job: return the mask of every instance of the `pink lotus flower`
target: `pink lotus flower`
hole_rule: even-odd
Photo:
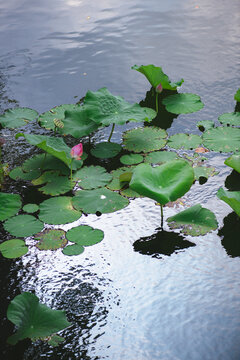
[[[162,84],[161,83],[157,85],[155,90],[156,90],[157,93],[161,93],[163,90]]]
[[[71,156],[77,160],[81,160],[81,157],[83,153],[83,146],[81,143],[76,145],[71,149]]]

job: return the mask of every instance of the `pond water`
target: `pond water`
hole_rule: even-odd
[[[86,224],[105,231],[104,240],[98,245],[87,248],[81,256],[66,257],[60,252],[41,252],[34,248],[20,260],[10,261],[2,259],[1,293],[3,342],[2,349],[3,359],[30,360],[48,359],[69,360],[79,359],[88,360],[102,359],[123,360],[238,360],[240,356],[240,283],[239,221],[228,206],[216,198],[216,192],[231,172],[223,163],[228,154],[208,154],[210,162],[220,172],[203,186],[196,183],[185,197],[186,205],[200,203],[215,213],[221,229],[200,237],[183,237],[176,232],[170,234],[168,227],[164,224],[165,237],[159,246],[160,209],[149,199],[134,199],[127,208],[112,214],[82,216],[74,225]],[[180,92],[192,92],[200,95],[205,107],[199,112],[173,118],[169,133],[185,132],[200,133],[195,123],[200,120],[216,120],[222,113],[235,111],[234,94],[239,87],[240,6],[238,0],[221,1],[191,0],[148,1],[136,0],[123,1],[105,0],[94,2],[83,0],[58,0],[35,2],[28,0],[10,0],[0,4],[0,111],[17,105],[31,107],[41,113],[57,105],[74,102],[83,97],[87,90],[95,91],[105,85],[113,94],[123,96],[128,102],[139,102],[145,99],[149,84],[142,75],[130,69],[133,64],[154,64],[162,67],[172,80],[186,79]],[[33,291],[42,302],[53,308],[64,309],[72,326],[64,332],[66,341],[55,349],[45,344],[24,341],[13,347],[6,345],[6,338],[14,331],[5,317],[7,305],[14,296],[23,291]],[[13,167],[31,155],[34,149],[14,139],[17,129],[0,131],[6,140],[3,150],[4,161]],[[33,201],[36,194],[31,187],[10,181],[6,186],[7,191],[21,194],[24,202]],[[116,126],[112,141],[121,142],[122,132],[136,125]],[[111,129],[106,128],[95,136],[96,141],[107,139]],[[184,207],[165,208],[165,217],[171,216]],[[151,241],[149,248],[142,248],[139,239]],[[6,240],[7,235],[1,227],[1,237]],[[30,125],[28,131],[38,129]],[[73,225],[64,225],[65,231]]]

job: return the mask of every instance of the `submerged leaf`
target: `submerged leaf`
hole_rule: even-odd
[[[50,229],[46,229],[46,230],[35,235],[35,240],[39,240],[39,241],[36,245],[36,247],[40,250],[56,250],[63,247],[67,244],[67,240],[65,237],[65,232],[62,230]]]
[[[192,113],[198,111],[204,107],[204,105],[201,101],[200,97],[198,95],[189,93],[182,93],[178,94],[172,95],[165,97],[162,101],[162,102],[165,106],[167,111],[168,111],[175,114],[183,114]]]
[[[19,239],[12,239],[10,240],[4,241],[4,242],[0,244],[0,251],[5,258],[7,258],[11,259],[20,257],[24,255],[28,252],[28,247],[26,246],[24,241]]]
[[[161,149],[165,146],[167,134],[165,130],[154,127],[140,127],[142,128],[133,129],[126,131],[123,135],[123,143],[128,151],[132,151],[136,153],[144,152],[148,152]]]
[[[37,111],[34,110],[29,108],[12,108],[14,109],[10,109],[6,110],[4,114],[0,116],[0,124],[4,127],[14,129],[12,128],[22,127],[29,123],[31,121],[32,121],[36,119],[38,115]]]

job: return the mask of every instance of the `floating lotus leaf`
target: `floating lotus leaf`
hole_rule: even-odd
[[[88,109],[88,114],[89,118],[95,122],[100,125],[101,124],[106,126],[111,124],[124,125],[128,121],[139,122],[150,121],[156,117],[156,112],[150,108],[146,108],[142,107],[138,104],[131,104],[125,101],[122,97],[112,95],[106,88],[102,88],[95,92],[88,91],[84,99],[84,103]]]
[[[128,200],[117,193],[116,193],[105,188],[99,188],[101,189],[89,190],[84,190],[77,192],[77,195],[73,199],[73,205],[77,210],[81,210],[86,213],[91,213],[93,214],[97,212],[104,213],[109,213],[117,211],[125,207],[129,204]]]
[[[202,142],[202,138],[200,136],[196,135],[180,133],[181,134],[176,134],[169,137],[167,145],[172,148],[177,149],[183,148],[186,149],[194,149],[198,147]]]
[[[39,206],[36,204],[32,204],[30,203],[23,206],[23,211],[27,212],[28,213],[34,213],[38,211],[39,210]]]
[[[115,157],[122,149],[121,145],[117,144],[118,143],[106,142],[101,142],[103,143],[99,143],[90,151],[92,155],[98,158],[104,159]]]
[[[144,152],[148,152],[160,149],[165,146],[167,134],[165,130],[154,127],[144,127],[140,128],[129,130],[123,134],[123,142],[126,150],[132,151],[136,153]]]
[[[74,245],[69,245],[65,247],[62,251],[63,254],[66,255],[70,256],[79,255],[83,253],[84,251],[84,247],[82,245],[72,244]]]
[[[53,156],[49,154],[44,153],[42,154],[38,154],[29,159],[25,160],[22,166],[23,171],[27,172],[35,170],[57,170],[62,174],[67,176],[70,172],[69,167],[65,165],[62,161]]]
[[[4,225],[3,225],[5,230],[7,231],[12,235],[18,237],[26,237],[30,236],[39,232],[43,229],[44,225],[44,224],[33,216],[29,215],[17,215],[5,221]]]
[[[135,191],[128,187],[126,188],[124,188],[120,190],[120,194],[123,196],[127,197],[128,198],[138,198],[143,197],[143,196],[139,194]]]
[[[47,340],[48,344],[53,347],[56,347],[57,346],[64,341],[65,341],[65,338],[58,335],[54,335],[50,337],[51,338]]]
[[[214,167],[201,166],[197,166],[193,168],[194,172],[194,176],[196,180],[198,180],[202,177],[208,179],[210,177],[215,175],[219,173]]]
[[[40,210],[39,217],[42,221],[46,223],[55,225],[60,224],[64,224],[73,222],[77,220],[81,217],[81,212],[74,209],[72,203],[72,199],[71,197],[61,196],[62,197],[57,197],[48,199],[44,201],[40,204]]]
[[[209,130],[203,133],[202,138],[203,136],[203,145],[207,148],[214,151],[227,152],[235,151],[239,151],[240,147],[240,129],[236,128],[228,127],[218,127]]]
[[[57,196],[58,195],[63,194],[72,190],[72,185],[71,181],[68,177],[59,175],[59,171],[46,171],[38,178],[31,182],[35,185],[47,184],[46,185],[40,188],[38,188],[39,191],[47,195]]]
[[[197,122],[197,125],[200,131],[203,131],[201,132],[208,130],[212,128],[214,128],[215,124],[214,121],[210,120],[204,120]]]
[[[98,129],[99,125],[95,122],[89,119],[88,112],[82,105],[78,111],[66,111],[65,114],[65,118],[61,121],[63,121],[64,127],[59,129],[58,131],[63,134],[69,134],[78,139],[84,136],[86,136],[95,131]]]
[[[227,191],[222,188],[220,188],[217,193],[218,198],[225,202],[235,211],[238,216],[240,216],[240,191]]]
[[[132,165],[141,163],[143,160],[143,156],[139,154],[128,154],[130,155],[125,155],[121,156],[120,161],[122,164],[127,165]]]
[[[107,172],[104,167],[98,166],[92,166],[86,167],[86,166],[76,172],[73,177],[73,180],[78,181],[78,184],[81,188],[86,189],[94,189],[99,187],[103,187],[107,184],[112,180],[112,175]]]
[[[88,246],[94,245],[102,241],[104,237],[104,232],[98,229],[95,229],[89,226],[86,225],[82,225],[77,227],[73,228],[68,231],[67,230],[66,236],[68,240],[77,244],[77,245]]]
[[[152,152],[148,154],[145,158],[144,162],[149,163],[156,164],[160,164],[164,163],[168,161],[174,160],[179,158],[177,153],[170,151],[155,151],[157,152]]]
[[[225,125],[240,126],[240,112],[234,112],[230,113],[227,113],[223,114],[218,118],[219,122]]]
[[[151,85],[155,88],[161,83],[163,89],[171,90],[175,90],[178,88],[177,87],[181,86],[184,81],[183,79],[177,82],[170,82],[170,81],[167,75],[163,72],[161,67],[157,67],[153,65],[143,65],[139,66],[135,65],[131,68],[135,70],[136,70],[146,76]]]
[[[3,257],[11,259],[20,257],[24,255],[28,252],[28,247],[26,246],[24,241],[19,239],[12,239],[10,240],[4,241],[4,242],[0,244],[0,252],[1,252]]]
[[[148,164],[140,164],[134,169],[132,178],[129,187],[136,191],[140,194],[148,197],[155,200],[162,205],[164,205],[171,201],[175,201],[186,193],[190,188],[194,180],[194,173],[192,168],[187,161],[183,160],[173,160],[154,168]]]
[[[111,174],[113,178],[113,180],[106,186],[111,190],[118,190],[122,189],[126,184],[127,186],[127,182],[121,182],[119,177],[123,174],[125,173],[132,172],[134,168],[134,166],[130,167],[122,167],[112,171]]]
[[[235,170],[239,173],[240,173],[240,155],[232,155],[232,156],[226,159],[224,163],[229,166]]]
[[[8,307],[7,314],[7,319],[17,326],[17,332],[13,335],[8,338],[8,343],[14,345],[20,340],[27,338],[35,339],[38,338],[43,338],[51,335],[71,325],[67,320],[64,311],[58,310],[53,310],[49,308],[45,305],[40,303],[38,297],[31,293],[24,292],[13,299]]]
[[[6,193],[0,192],[0,221],[3,221],[15,215],[20,209],[22,204],[20,195],[16,194]]]
[[[47,229],[35,235],[35,240],[39,240],[39,241],[36,245],[36,247],[40,250],[56,250],[63,247],[67,244],[67,240],[65,237],[65,233],[63,230]]]
[[[234,99],[238,102],[240,102],[240,87],[235,94],[234,97]]]
[[[181,232],[187,235],[197,236],[204,235],[210,231],[217,229],[218,225],[215,215],[208,209],[204,208],[199,204],[191,207],[181,212],[174,216],[170,217],[167,219],[169,227],[172,229],[181,228]]]
[[[14,128],[21,127],[36,119],[38,115],[37,111],[34,110],[29,108],[12,108],[14,109],[10,109],[6,110],[4,114],[0,116],[0,124],[4,127],[13,129]]]
[[[38,121],[42,127],[47,128],[45,129],[51,130],[55,129],[55,125],[54,120],[58,120],[63,121],[63,120],[65,116],[65,111],[73,111],[80,110],[81,112],[81,105],[75,104],[65,104],[58,106],[44,113],[39,116]]]
[[[198,111],[204,107],[204,105],[201,101],[200,97],[198,95],[189,93],[180,93],[182,94],[177,94],[168,96],[163,99],[162,102],[165,106],[167,111],[168,111],[175,114],[183,114],[192,113]]]
[[[16,167],[9,173],[9,177],[15,180],[20,180],[18,179],[29,181],[35,179],[41,174],[40,170],[35,169],[27,172],[24,171],[22,167]]]

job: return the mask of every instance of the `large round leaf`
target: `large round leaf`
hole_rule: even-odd
[[[7,258],[11,259],[20,257],[24,255],[28,252],[28,247],[26,246],[24,241],[19,239],[12,239],[10,240],[4,241],[4,242],[0,244],[0,251],[5,258]]]
[[[165,106],[167,110],[168,111],[175,114],[184,114],[196,112],[204,107],[204,105],[201,101],[200,97],[198,95],[189,93],[180,93],[182,94],[177,94],[168,96],[162,100],[162,102]]]
[[[39,232],[43,229],[44,225],[44,224],[33,216],[29,215],[18,215],[7,220],[4,224],[4,229],[10,233],[12,235],[18,237],[26,237],[30,236]]]
[[[44,113],[39,116],[38,121],[42,127],[43,127],[49,130],[53,130],[55,127],[54,119],[55,121],[56,119],[61,121],[64,119],[65,115],[65,111],[73,111],[80,110],[81,112],[81,105],[75,104],[64,104],[59,106],[58,106]]]
[[[29,203],[23,206],[23,211],[27,212],[28,213],[34,213],[38,211],[39,210],[39,206],[36,204]]]
[[[139,154],[128,154],[130,155],[125,155],[121,156],[120,161],[122,164],[127,165],[132,165],[141,163],[143,160],[143,156]]]
[[[232,155],[232,156],[226,159],[224,163],[229,166],[235,170],[240,173],[240,155]]]
[[[14,215],[18,212],[21,207],[21,200],[20,195],[16,194],[6,193],[0,192],[0,221],[3,221]]]
[[[86,225],[83,225],[76,227],[69,230],[66,234],[67,239],[70,241],[83,246],[89,246],[94,245],[102,241],[104,237],[104,232],[101,230],[92,228],[92,227]]]
[[[194,180],[194,173],[192,168],[187,161],[181,160],[174,160],[166,163],[160,166],[154,168],[148,164],[141,164],[136,167],[133,172],[132,178],[129,185],[132,189],[136,191],[140,194],[148,197],[155,200],[162,205],[164,205],[170,201],[174,201],[185,194],[190,188]]]
[[[61,176],[58,171],[46,171],[38,178],[31,182],[35,185],[39,185],[46,184],[46,185],[40,188],[38,188],[39,191],[47,195],[57,196],[58,195],[63,194],[70,191],[72,188],[72,184],[70,179],[66,176]]]
[[[121,145],[120,145],[116,143],[106,142],[101,142],[103,143],[99,143],[92,149],[91,150],[91,154],[96,157],[99,158],[103,159],[106,158],[111,158],[116,156],[122,149]]]
[[[223,114],[218,118],[219,122],[225,125],[240,126],[240,112],[234,112],[230,113],[227,113]]]
[[[22,166],[23,171],[28,172],[35,170],[58,170],[61,174],[65,175],[69,175],[70,171],[69,167],[64,164],[61,160],[49,154],[44,153],[42,154],[38,154],[34,156],[29,159],[25,160]]]
[[[173,160],[177,159],[178,157],[177,153],[176,153],[172,151],[155,151],[157,152],[152,152],[148,154],[145,158],[144,162],[149,163],[156,164],[160,164]]]
[[[48,199],[44,201],[40,204],[40,209],[39,218],[44,222],[50,224],[55,224],[53,225],[69,223],[73,222],[77,220],[81,217],[81,212],[74,209],[72,203],[72,198],[70,197],[63,196],[61,197],[57,197]]]
[[[34,120],[38,115],[37,111],[34,110],[29,108],[15,108],[11,109],[8,109],[4,114],[0,116],[0,123],[3,127],[12,128],[22,127],[23,126]]]
[[[239,151],[240,149],[240,129],[236,128],[228,127],[218,127],[209,130],[203,133],[202,138],[203,136],[203,145],[207,148],[214,151],[228,152],[235,151]]]
[[[15,297],[11,302],[8,308],[7,313],[7,319],[17,326],[17,332],[13,335],[8,338],[8,343],[14,345],[20,340],[27,338],[35,339],[38,338],[43,338],[51,335],[71,325],[67,320],[64,311],[58,310],[53,310],[49,308],[45,305],[39,303],[38,297],[31,293],[25,292]]]
[[[90,120],[89,118],[88,111],[83,107],[82,107],[77,111],[66,111],[65,113],[65,117],[62,121],[64,125],[64,127],[57,130],[61,133],[64,134],[69,134],[78,139],[89,134],[98,129],[99,125],[95,122]]]
[[[227,191],[222,188],[220,188],[217,193],[218,198],[222,200],[228,204],[236,213],[239,217],[240,215],[240,191]]]
[[[165,130],[154,127],[140,127],[142,128],[133,129],[128,131],[124,133],[123,138],[123,142],[126,150],[132,151],[136,153],[144,152],[148,152],[160,149],[165,146],[167,134]]]
[[[214,127],[215,125],[214,121],[210,120],[201,120],[203,121],[198,121],[197,123],[197,127],[198,127],[201,132],[202,130],[202,132],[210,129]]]
[[[129,204],[128,200],[117,193],[111,191],[105,188],[99,188],[101,189],[89,190],[84,190],[77,192],[77,195],[73,199],[73,205],[76,209],[81,210],[86,213],[98,213],[96,212],[105,213],[109,213],[114,212],[121,209],[125,207]]]
[[[62,230],[50,229],[46,229],[46,230],[35,235],[35,240],[39,240],[39,241],[36,245],[36,247],[40,250],[56,250],[59,248],[63,247],[67,244],[67,240],[65,237],[65,232]]]
[[[99,187],[103,187],[107,184],[112,180],[112,175],[107,172],[104,167],[98,166],[92,166],[86,167],[86,166],[76,172],[73,177],[74,180],[77,181],[79,186],[84,189],[94,189]]]
[[[200,136],[196,135],[180,133],[178,134],[176,134],[169,137],[167,145],[172,148],[177,149],[183,148],[186,149],[194,149],[198,147],[201,143],[202,142],[202,138]]]
[[[197,236],[204,235],[210,231],[217,229],[218,224],[215,215],[208,209],[204,208],[199,204],[191,207],[181,212],[174,216],[168,218],[167,220],[169,225],[171,229],[181,228],[181,232],[187,235]]]

